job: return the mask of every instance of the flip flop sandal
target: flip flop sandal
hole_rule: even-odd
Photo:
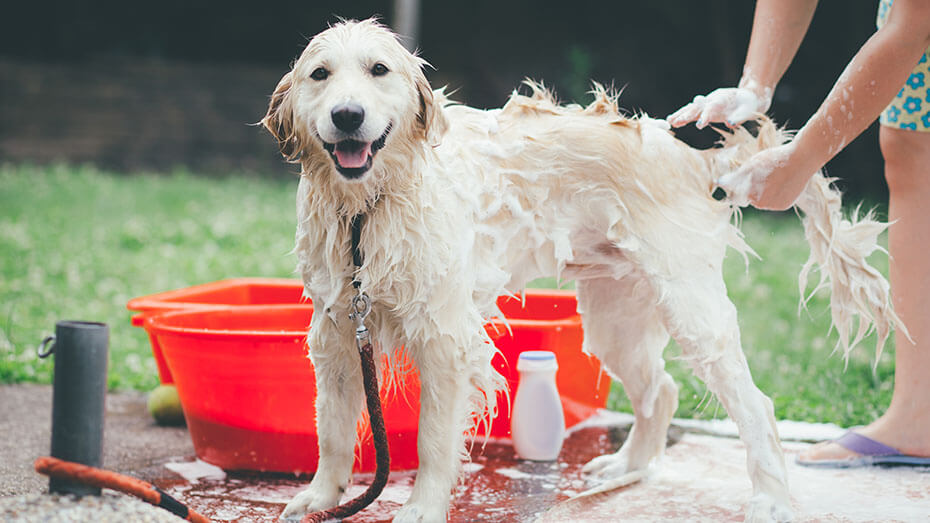
[[[800,465],[811,467],[834,468],[849,468],[875,466],[897,466],[930,467],[930,457],[923,457],[907,455],[894,448],[857,433],[849,429],[843,436],[831,441],[859,455],[850,458],[835,460],[802,460],[799,456],[795,461]]]

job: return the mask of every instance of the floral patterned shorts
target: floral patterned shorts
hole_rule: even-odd
[[[930,60],[928,60],[929,48],[923,54],[905,84],[879,118],[881,124],[891,127],[919,131],[930,132]],[[886,19],[893,0],[880,0],[877,21],[877,25],[880,29]]]

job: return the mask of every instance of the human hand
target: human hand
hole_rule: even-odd
[[[667,120],[672,127],[680,127],[696,120],[698,129],[704,128],[709,122],[721,122],[730,127],[735,127],[767,111],[771,101],[771,97],[758,94],[755,90],[745,87],[720,88],[713,91],[706,96],[698,95],[688,104],[668,116]]]
[[[760,209],[773,210],[785,210],[794,205],[810,179],[819,168],[805,164],[797,150],[795,141],[759,152],[744,163],[735,171],[725,174],[716,180],[716,185],[724,189],[731,201],[740,206],[752,205]]]

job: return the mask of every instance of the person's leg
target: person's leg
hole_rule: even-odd
[[[882,125],[880,131],[880,143],[885,162],[885,174],[889,188],[889,221],[894,222],[889,229],[890,278],[894,305],[899,316],[905,323],[915,343],[911,343],[902,332],[895,332],[895,381],[892,402],[884,415],[869,425],[855,430],[860,434],[896,448],[907,455],[930,456],[930,324],[927,320],[930,313],[930,256],[926,253],[930,241],[930,132],[920,132],[897,129]],[[827,442],[813,447],[800,457],[804,461],[842,459],[856,454],[835,443]]]

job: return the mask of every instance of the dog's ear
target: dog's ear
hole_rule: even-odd
[[[262,125],[276,138],[280,152],[287,160],[294,160],[299,154],[298,139],[295,133],[290,96],[290,89],[292,85],[293,71],[290,71],[281,78],[271,97],[267,113],[261,121]]]
[[[445,100],[442,96],[436,96],[427,80],[422,68],[418,68],[415,78],[415,85],[418,93],[419,103],[419,110],[417,116],[417,122],[427,143],[434,146],[439,144],[448,127],[448,123],[442,109],[442,105]]]

